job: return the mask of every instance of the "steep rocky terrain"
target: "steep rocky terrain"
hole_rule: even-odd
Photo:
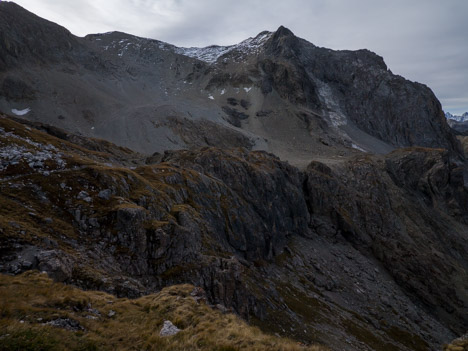
[[[118,32],[75,37],[65,29],[32,14],[13,3],[2,1],[0,7],[0,111],[0,163],[0,293],[8,303],[0,302],[0,344],[26,348],[23,340],[56,345],[52,327],[74,348],[82,337],[92,347],[114,347],[115,329],[146,320],[140,334],[121,337],[131,348],[209,348],[223,350],[252,349],[314,349],[317,342],[333,350],[437,350],[468,331],[468,208],[467,169],[463,164],[468,142],[465,136],[453,134],[431,89],[392,74],[380,56],[368,51],[335,51],[314,46],[282,27],[229,47],[183,48]],[[184,331],[171,341],[155,336],[148,324],[162,326],[165,316],[171,316]],[[54,289],[78,296],[102,310],[98,316],[79,301],[56,302],[62,297]],[[118,300],[119,315],[111,320],[100,314],[109,312],[103,299]],[[246,331],[228,336],[216,329],[217,324]],[[218,313],[234,312],[262,330],[251,329],[230,315]],[[456,350],[465,342],[459,338],[445,349]],[[30,270],[46,272],[57,284]],[[13,294],[15,284],[22,287],[21,294]],[[57,324],[44,326],[40,317]],[[289,337],[300,345],[276,338]],[[74,331],[77,322],[86,328]],[[188,290],[198,292],[188,299]],[[175,313],[168,305],[178,305]]]
[[[443,147],[455,154],[460,153],[459,145],[451,134],[438,101],[428,87],[391,74],[380,56],[366,50],[352,51],[335,51],[317,47],[293,35],[288,29],[281,27],[275,32],[263,32],[236,45],[226,47],[180,48],[156,40],[141,38],[118,32],[90,35],[80,38],[71,35],[66,29],[41,19],[11,2],[2,1],[0,5],[0,111],[25,116],[29,119],[53,125],[81,135],[102,138],[146,154],[200,146],[235,147],[239,146],[273,152],[283,159],[303,167],[313,159],[353,155],[358,149],[381,153],[403,146]]]
[[[322,343],[336,350],[434,350],[467,330],[467,270],[468,193],[463,184],[462,169],[455,164],[447,150],[418,148],[402,149],[385,156],[362,155],[330,166],[314,161],[302,172],[268,153],[240,148],[227,150],[205,148],[194,151],[171,151],[159,156],[157,162],[128,154],[127,167],[122,160],[123,150],[106,142],[106,151],[94,151],[101,141],[57,137],[2,116],[0,140],[2,159],[1,186],[1,272],[16,274],[32,269],[45,271],[56,280],[88,289],[100,289],[119,296],[136,297],[177,283],[190,283],[204,288],[210,302],[232,309],[266,331],[294,338],[305,343]]]

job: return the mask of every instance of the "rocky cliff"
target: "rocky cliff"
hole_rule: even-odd
[[[54,279],[89,289],[99,289],[122,296],[136,297],[176,283],[190,283],[204,288],[210,302],[230,308],[267,331],[289,336],[306,343],[319,342],[338,350],[419,350],[434,349],[467,330],[467,250],[466,233],[468,229],[467,191],[463,184],[462,170],[453,163],[449,152],[438,149],[413,148],[396,151],[386,156],[364,155],[331,165],[313,161],[303,173],[268,153],[239,148],[228,150],[205,148],[194,151],[171,151],[160,156],[158,163],[146,164],[142,155],[128,155],[129,168],[122,163],[122,150],[108,143],[104,152],[90,150],[88,145],[99,145],[100,141],[71,143],[71,136],[61,139],[2,117],[0,138],[2,158],[1,185],[1,270],[12,275],[34,268],[48,272]]]

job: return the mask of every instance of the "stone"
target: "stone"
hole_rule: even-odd
[[[80,325],[80,323],[79,322],[70,318],[58,318],[45,323],[45,324],[73,331],[81,331],[85,329]]]
[[[216,304],[215,307],[217,309],[224,314],[229,312],[230,310],[225,306],[221,304]]]
[[[83,200],[87,202],[88,202],[90,201],[85,200],[89,198],[89,194],[86,191],[82,190],[82,192],[81,190],[77,196],[78,201],[79,200]]]
[[[21,265],[23,269],[31,269],[33,265],[33,263],[27,260],[25,260],[21,262]]]
[[[103,189],[105,190],[101,190],[98,194],[99,199],[108,200],[110,199],[112,195],[112,191],[109,189]]]
[[[100,226],[97,218],[90,218],[89,217],[88,222],[91,227],[99,228]]]
[[[192,297],[197,303],[204,302],[206,303],[207,299],[206,292],[200,287],[195,287],[191,294],[190,294]]]
[[[171,321],[167,320],[165,320],[162,328],[160,332],[160,336],[166,337],[175,335],[181,331],[181,330],[174,325]]]
[[[70,256],[63,252],[59,250],[49,250],[38,252],[35,257],[38,263],[37,266],[40,271],[44,271],[48,273],[54,280],[62,282],[67,280],[71,278],[73,270],[73,261]]]

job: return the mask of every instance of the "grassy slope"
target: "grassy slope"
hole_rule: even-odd
[[[468,156],[468,136],[459,136],[457,137],[460,142],[461,142],[465,155],[466,156]]]
[[[459,339],[454,341],[450,344],[445,346],[443,350],[446,351],[468,351],[468,339]]]
[[[250,326],[233,314],[224,314],[211,308],[202,302],[198,303],[189,295],[195,287],[188,285],[178,285],[163,289],[161,292],[133,300],[120,298],[101,292],[80,290],[74,287],[52,282],[46,275],[38,272],[30,271],[14,277],[5,275],[0,275],[0,350],[179,350],[225,350],[326,350],[322,347],[299,345],[295,342],[264,334],[258,329]],[[74,331],[45,324],[59,318],[67,318],[79,323],[83,330]],[[158,336],[164,320],[170,320],[183,331],[172,337]],[[108,314],[112,311],[116,312],[112,317]]]

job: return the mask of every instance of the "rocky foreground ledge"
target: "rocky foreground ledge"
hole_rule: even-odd
[[[157,293],[135,299],[119,298],[99,291],[83,291],[75,287],[53,282],[44,274],[30,271],[14,277],[0,275],[0,296],[2,300],[2,318],[0,322],[0,350],[126,350],[139,349],[163,351],[168,350],[239,350],[252,349],[265,351],[275,349],[289,351],[326,351],[330,349],[320,346],[308,346],[289,340],[264,334],[257,328],[252,327],[233,314],[220,311],[199,298],[198,289],[187,284],[168,287]]]

